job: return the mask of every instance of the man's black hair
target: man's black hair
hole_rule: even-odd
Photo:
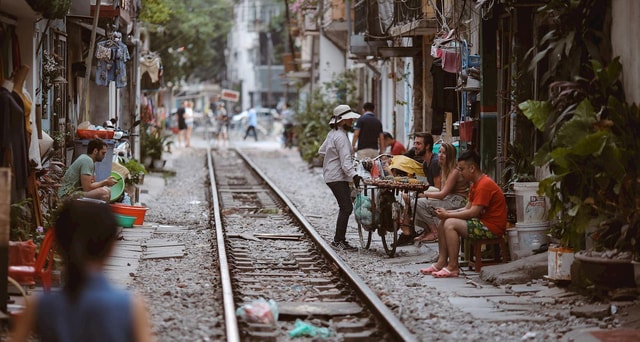
[[[365,104],[364,102],[363,109],[366,111],[373,111],[375,108],[374,104],[370,102],[366,102]]]
[[[103,140],[99,138],[93,138],[95,139],[90,140],[87,146],[87,154],[91,154],[95,148],[96,149],[100,150],[104,147],[107,146],[107,143]]]
[[[480,156],[473,150],[468,150],[464,152],[463,152],[458,159],[458,161],[462,161],[474,163],[479,169],[480,165]]]

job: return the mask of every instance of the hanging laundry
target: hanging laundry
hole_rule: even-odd
[[[108,86],[110,81],[114,81],[117,88],[122,88],[127,85],[126,62],[130,61],[130,57],[127,46],[121,40],[121,33],[115,32],[109,35],[108,39],[101,41],[97,43],[95,56],[98,61],[96,72],[96,84],[100,86]]]
[[[141,76],[147,73],[150,77],[152,82],[154,83],[158,82],[160,75],[160,67],[161,69],[160,57],[154,53],[149,53],[141,58],[140,63],[140,74]]]
[[[452,73],[457,73],[461,71],[461,53],[459,49],[442,49],[442,69],[447,72]]]
[[[15,203],[20,201],[26,197],[27,180],[29,171],[28,164],[28,149],[26,136],[24,110],[22,100],[17,96],[12,94],[14,83],[8,80],[3,80],[0,89],[0,167],[12,167],[12,173],[11,202]]]
[[[433,58],[442,58],[442,49],[447,48],[454,47],[456,43],[453,37],[455,29],[448,31],[440,31],[433,40],[430,53]]]

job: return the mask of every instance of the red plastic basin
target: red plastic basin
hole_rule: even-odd
[[[145,216],[148,209],[147,207],[140,206],[136,206],[121,204],[110,204],[113,212],[119,214],[129,216],[133,216],[136,218],[134,222],[135,225],[143,225]]]
[[[82,139],[92,139],[97,137],[103,139],[112,139],[114,135],[115,131],[101,130],[96,130],[78,129],[77,132],[78,137]]]

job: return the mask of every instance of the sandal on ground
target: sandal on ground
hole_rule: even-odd
[[[420,269],[420,273],[425,275],[429,275],[439,271],[442,269],[437,268],[435,264],[433,264],[426,268]]]
[[[414,239],[415,242],[420,242],[424,243],[433,242],[437,242],[438,240],[438,238],[437,233],[432,232],[428,231],[428,232],[422,234]]]
[[[445,267],[440,270],[441,271],[433,272],[432,275],[433,277],[438,278],[455,278],[459,276],[459,272],[458,270],[454,271],[450,271]]]
[[[431,232],[428,230],[424,230],[423,232],[418,235],[418,236],[414,238],[414,241],[418,242],[419,241],[423,241],[421,240]]]

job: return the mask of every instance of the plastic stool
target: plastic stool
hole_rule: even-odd
[[[506,242],[503,236],[499,238],[491,239],[482,239],[476,240],[468,239],[469,243],[470,243],[472,252],[470,256],[468,265],[470,270],[474,270],[479,273],[483,265],[493,265],[508,262],[508,251]],[[482,255],[482,250],[481,248],[484,244],[488,248],[492,245],[494,249],[493,254],[493,259],[487,259],[483,260]],[[499,248],[499,251],[494,248]]]

